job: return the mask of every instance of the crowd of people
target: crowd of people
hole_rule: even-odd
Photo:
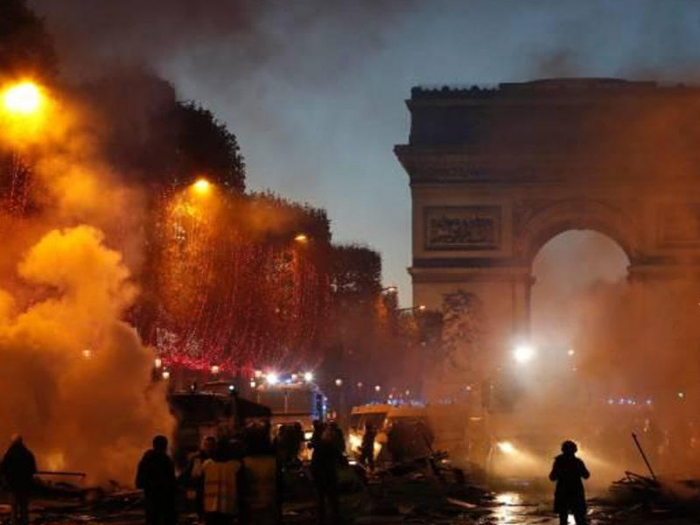
[[[257,525],[280,523],[284,493],[283,470],[297,465],[304,436],[300,426],[282,426],[272,441],[269,423],[247,426],[237,437],[229,438],[205,437],[201,449],[190,457],[188,464],[180,476],[176,477],[175,464],[167,452],[168,443],[166,436],[156,436],[153,441],[153,447],[144,454],[137,468],[136,486],[144,491],[147,525],[173,525],[177,522],[176,505],[178,491],[183,488],[205,525],[218,525],[238,523]],[[311,453],[311,472],[317,497],[318,520],[320,524],[335,524],[340,522],[338,479],[338,470],[346,464],[344,436],[338,424],[315,422],[313,435],[308,443]]]
[[[303,437],[299,427],[281,428],[275,440],[271,440],[270,424],[248,426],[240,435],[232,438],[205,437],[201,449],[191,456],[186,469],[177,477],[174,462],[168,452],[168,439],[161,435],[154,437],[151,448],[145,452],[137,467],[136,486],[144,492],[146,525],[177,525],[178,493],[181,488],[188,493],[201,520],[206,525],[231,525],[235,524],[270,525],[281,523],[284,488],[282,471],[297,462]],[[311,450],[311,471],[317,498],[317,518],[320,525],[341,523],[339,479],[339,471],[347,465],[344,434],[335,422],[315,421],[313,434],[307,445]],[[554,509],[563,525],[567,523],[569,514],[573,514],[577,525],[586,525],[586,502],[582,481],[590,476],[583,462],[576,456],[577,446],[570,440],[562,444],[562,454],[556,457],[549,478],[556,483]],[[37,471],[35,457],[17,434],[0,462],[0,477],[4,480],[10,495],[12,525],[29,525],[29,498]],[[377,430],[367,424],[360,452],[360,460],[373,469],[373,448]]]

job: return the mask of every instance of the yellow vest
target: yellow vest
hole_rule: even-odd
[[[229,514],[238,514],[238,474],[242,467],[241,461],[231,460],[224,462],[216,462],[210,459],[205,461],[203,466],[204,478],[204,512],[215,512]]]

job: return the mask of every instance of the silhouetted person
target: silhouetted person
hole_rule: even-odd
[[[11,512],[11,525],[27,525],[29,521],[29,500],[34,481],[34,476],[37,471],[34,455],[24,444],[21,436],[17,435],[12,438],[11,445],[7,450],[0,465],[0,472],[8,486],[10,494]]]
[[[204,498],[203,502],[205,525],[232,525],[235,519],[240,513],[243,489],[243,466],[240,458],[242,454],[238,452],[242,447],[241,443],[232,444],[226,439],[221,439],[217,445],[212,458],[206,460],[203,465],[204,481]]]
[[[246,435],[246,454],[243,460],[245,486],[246,492],[245,496],[246,504],[245,522],[255,525],[273,525],[281,522],[282,480],[280,464],[277,460],[277,456],[270,440],[270,429],[269,424],[250,427]]]
[[[576,457],[577,447],[573,441],[565,441],[561,447],[562,454],[556,457],[549,477],[551,481],[556,481],[554,509],[559,516],[561,525],[566,525],[568,521],[568,514],[574,514],[576,525],[586,525],[586,505],[585,494],[582,479],[588,479],[590,474],[582,460]]]
[[[406,459],[407,451],[407,431],[406,424],[401,421],[394,421],[391,426],[387,435],[387,446],[393,462],[396,463],[401,463]]]
[[[298,422],[292,425],[286,424],[280,426],[275,444],[278,451],[279,460],[283,466],[293,466],[297,464],[299,460],[298,458],[301,445],[304,437],[302,427]]]
[[[331,432],[333,444],[336,448],[343,458],[344,456],[346,445],[344,434],[337,421],[330,421],[327,426],[327,430]]]
[[[368,422],[365,426],[365,430],[360,449],[359,464],[366,465],[372,472],[374,469],[374,445],[377,433],[372,424]]]
[[[338,472],[343,462],[343,455],[338,445],[338,434],[331,424],[325,426],[318,440],[313,443],[313,453],[311,463],[311,470],[317,493],[317,517],[320,525],[330,524],[335,525],[339,522],[339,499]]]
[[[322,421],[318,420],[314,420],[312,424],[313,424],[313,429],[312,436],[307,445],[308,449],[315,449],[320,442],[325,426]]]
[[[197,514],[202,520],[204,511],[203,509],[204,499],[204,472],[203,467],[206,461],[213,458],[217,448],[216,438],[212,436],[206,436],[202,442],[201,449],[192,455],[189,459],[187,467],[180,477],[180,482],[187,491],[187,496],[188,500],[194,500]]]
[[[136,481],[136,486],[144,491],[146,519],[147,525],[173,525],[178,521],[175,508],[176,490],[176,479],[173,461],[167,453],[168,441],[165,436],[159,435],[153,439],[153,448],[145,452],[138,466]]]

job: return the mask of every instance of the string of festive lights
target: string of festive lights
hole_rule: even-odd
[[[153,294],[157,297],[156,315],[141,324],[144,338],[155,346],[166,364],[204,370],[216,365],[221,372],[249,374],[258,366],[279,369],[300,369],[319,360],[318,330],[326,316],[329,300],[328,273],[320,250],[307,239],[298,242],[298,226],[292,222],[284,227],[267,230],[257,225],[250,213],[260,213],[260,209],[241,204],[241,198],[218,192],[216,188],[201,185],[163,195],[158,204],[152,270],[156,275]],[[280,200],[263,208],[266,214],[283,215],[290,213]],[[280,217],[271,217],[272,224]]]

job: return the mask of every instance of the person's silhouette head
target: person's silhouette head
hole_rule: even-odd
[[[155,451],[160,452],[166,452],[168,445],[168,441],[166,437],[162,435],[158,435],[154,437],[152,444]]]
[[[561,450],[563,454],[572,456],[575,455],[578,450],[577,444],[570,440],[566,440],[568,441],[563,442],[561,446]]]

